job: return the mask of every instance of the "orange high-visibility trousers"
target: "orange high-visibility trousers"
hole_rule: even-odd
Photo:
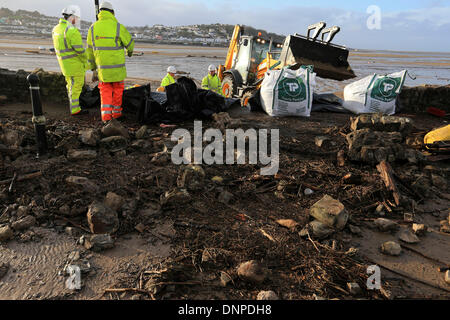
[[[100,82],[99,87],[101,98],[101,107],[102,121],[111,121],[109,120],[120,118],[122,115],[123,108],[122,107],[122,102],[124,87],[124,81],[119,82],[115,82],[109,83]]]

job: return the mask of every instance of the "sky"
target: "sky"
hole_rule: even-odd
[[[171,26],[217,23],[230,24],[243,24],[285,35],[297,33],[305,34],[308,25],[324,20],[328,26],[338,25],[342,29],[333,42],[352,48],[409,51],[427,51],[450,52],[450,0],[382,0],[378,1],[352,0],[344,0],[340,1],[324,0],[307,1],[297,0],[270,1],[264,0],[180,0],[109,0],[115,8],[117,18],[122,24],[137,26],[160,24]],[[94,0],[0,0],[0,6],[12,9],[36,10],[47,15],[58,16],[64,6],[72,4],[81,6],[83,20],[94,21]]]

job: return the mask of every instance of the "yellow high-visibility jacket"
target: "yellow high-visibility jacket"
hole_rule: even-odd
[[[92,65],[92,70],[98,69],[98,77],[101,82],[119,82],[124,80],[127,76],[125,61],[125,49],[127,50],[128,56],[132,55],[135,43],[127,29],[119,23],[113,14],[107,11],[101,11],[99,15],[99,20],[90,27],[87,40],[88,48],[87,47],[88,60]]]
[[[65,77],[69,77],[84,76],[86,71],[88,68],[87,55],[83,45],[82,38],[79,30],[66,20],[64,19],[60,19],[59,24],[53,28],[52,35],[53,43],[61,70],[61,71]]]
[[[175,79],[169,74],[168,73],[164,79],[163,79],[161,83],[161,87],[165,87],[167,86],[175,83]]]
[[[213,91],[221,95],[223,95],[222,89],[222,85],[220,80],[218,76],[216,74],[214,77],[209,74],[207,76],[203,78],[202,85],[202,89],[209,90]]]

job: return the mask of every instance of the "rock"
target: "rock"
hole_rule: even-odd
[[[375,220],[375,224],[379,230],[383,232],[394,231],[398,229],[399,225],[395,222],[388,219],[382,218],[377,218],[379,219]]]
[[[447,270],[445,274],[445,281],[449,286],[450,284],[450,270]]]
[[[114,153],[118,152],[123,151],[127,148],[128,143],[126,138],[122,136],[111,136],[106,138],[105,138],[100,141],[100,146]]]
[[[107,206],[115,211],[119,211],[121,209],[125,202],[124,198],[112,192],[108,192],[107,194],[104,202],[106,206]]]
[[[402,249],[400,245],[398,243],[391,241],[390,241],[383,244],[382,243],[381,249],[382,253],[393,256],[398,256],[402,253]]]
[[[130,137],[128,130],[118,121],[114,119],[110,121],[109,120],[108,124],[103,127],[101,131],[104,137],[105,136],[106,137],[121,136],[127,139],[131,138]]]
[[[1,263],[0,266],[0,280],[6,275],[9,269],[10,265],[5,263]]]
[[[22,218],[28,215],[29,215],[30,211],[31,211],[29,207],[25,206],[19,206],[16,213],[17,217]]]
[[[94,150],[73,150],[73,149],[68,151],[67,156],[68,160],[89,160],[96,159],[97,157],[97,152]]]
[[[385,216],[384,206],[385,205],[382,204],[378,205],[375,211],[375,214],[379,216]]]
[[[95,252],[98,252],[114,248],[114,242],[110,235],[108,234],[98,234],[85,238],[84,243],[84,245],[87,250],[91,250]]]
[[[225,204],[229,204],[229,202],[233,199],[234,195],[231,193],[227,191],[224,191],[219,194],[218,201]]]
[[[362,290],[358,283],[347,283],[347,288],[351,295],[356,296],[356,295],[360,295],[362,292]]]
[[[278,224],[289,229],[295,229],[299,224],[295,221],[291,219],[281,219],[276,221]]]
[[[119,227],[119,221],[117,212],[106,206],[96,201],[94,201],[89,207],[87,217],[90,229],[92,233],[97,234],[115,233]]]
[[[18,147],[22,144],[24,137],[24,135],[18,131],[17,130],[5,129],[3,133],[0,137],[0,139],[5,145],[13,147]]]
[[[160,198],[161,205],[168,207],[172,207],[184,205],[188,203],[192,200],[190,195],[188,191],[183,189],[173,189],[173,190],[165,192]]]
[[[99,188],[98,186],[87,178],[83,177],[69,176],[71,177],[66,178],[66,182],[69,184],[76,186],[82,186],[85,191],[89,192],[94,193],[98,192]]]
[[[178,176],[177,183],[178,187],[186,189],[190,191],[197,191],[203,189],[205,177],[205,173],[201,166],[193,165],[189,165],[183,170],[182,174]]]
[[[357,235],[361,236],[362,234],[362,230],[358,226],[350,225],[349,224],[349,229],[351,233]]]
[[[444,220],[440,222],[441,227],[440,230],[441,232],[446,233],[450,233],[450,226],[449,221],[445,220]]]
[[[436,174],[432,174],[431,176],[431,180],[433,185],[441,190],[446,190],[447,188],[447,179],[446,179],[441,176]]]
[[[351,127],[352,131],[362,130],[367,128],[371,129],[375,131],[392,132],[401,132],[403,136],[404,136],[410,133],[413,127],[413,122],[410,118],[394,116],[385,116],[378,114],[365,114],[351,119]]]
[[[136,139],[141,139],[145,138],[146,134],[147,134],[148,126],[145,125],[141,127],[136,133]]]
[[[13,223],[12,224],[11,226],[14,230],[19,231],[25,230],[35,225],[36,223],[36,219],[32,216],[29,215]]]
[[[319,221],[331,228],[334,228],[338,230],[343,230],[347,223],[349,216],[343,204],[340,202],[327,195],[325,195],[322,199],[313,205],[310,209],[310,215]]]
[[[314,194],[314,191],[308,188],[307,187],[304,191],[304,195],[306,196],[310,196],[310,195]]]
[[[406,243],[411,244],[416,244],[420,242],[420,240],[414,233],[409,230],[401,230],[398,236],[400,240]]]
[[[12,238],[13,237],[13,233],[12,229],[8,226],[3,226],[5,227],[0,227],[0,241],[6,241]]]
[[[146,228],[144,224],[141,223],[137,225],[136,224],[135,229],[140,233],[141,233],[145,232]]]
[[[266,300],[270,301],[279,300],[278,296],[277,295],[274,291],[262,291],[258,293],[257,300]]]
[[[221,286],[226,287],[232,283],[233,283],[233,278],[227,273],[222,271],[220,275]]]
[[[427,230],[428,229],[426,225],[422,224],[413,224],[412,229],[415,234],[419,236],[422,236],[426,234]]]
[[[79,138],[82,143],[89,146],[95,147],[97,146],[100,139],[100,136],[96,130],[92,129],[85,129],[87,130],[83,130],[79,131]]]
[[[324,239],[328,237],[336,231],[332,228],[321,222],[316,220],[309,223],[308,226],[311,231],[310,230],[310,235],[315,238],[318,239]]]
[[[246,262],[245,262],[240,265],[237,270],[237,273],[240,278],[245,281],[256,283],[263,283],[266,278],[267,274],[267,270],[258,262],[254,260]]]
[[[321,147],[326,147],[330,146],[331,142],[331,141],[328,137],[324,136],[319,136],[315,138],[315,142],[316,146]]]

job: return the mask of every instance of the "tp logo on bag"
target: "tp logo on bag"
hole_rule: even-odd
[[[397,91],[400,86],[401,82],[401,78],[395,78],[385,77],[377,80],[373,86],[371,94],[371,98],[385,102],[389,102],[395,99],[397,95]]]
[[[285,78],[280,81],[278,88],[279,95],[279,99],[284,101],[293,102],[300,102],[306,100],[306,87],[301,78],[294,79]]]

